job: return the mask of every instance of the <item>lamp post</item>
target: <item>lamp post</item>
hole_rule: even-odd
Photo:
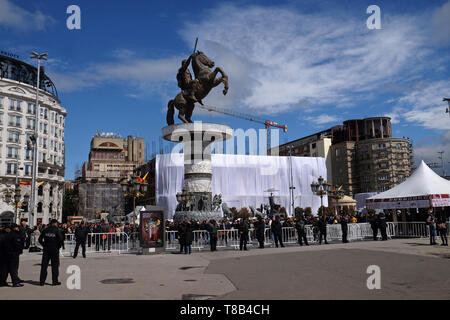
[[[37,142],[38,138],[39,116],[39,97],[40,75],[40,70],[41,60],[47,61],[48,53],[39,54],[35,52],[32,52],[30,59],[37,59],[37,72],[36,95],[35,118],[35,132],[33,138],[30,139],[34,146],[33,151],[33,164],[32,175],[31,198],[29,208],[29,223],[30,227],[34,227],[34,218],[35,198],[36,184],[36,180],[38,169],[38,146]]]
[[[335,186],[331,193],[329,195],[335,202],[335,215],[337,215],[337,210],[338,200],[342,199],[345,196],[344,191],[342,191],[339,187]]]
[[[137,216],[136,215],[136,198],[143,197],[144,197],[146,192],[147,192],[148,187],[148,183],[144,182],[142,183],[138,181],[137,177],[132,176],[129,180],[121,182],[122,190],[123,192],[125,197],[134,199],[133,200],[133,222],[135,225]]]
[[[290,188],[289,186],[290,192],[291,211],[292,216],[295,216],[295,209],[294,205],[295,201],[294,192],[295,188],[293,182],[293,175],[292,156],[292,146],[288,146],[290,165]]]
[[[322,176],[320,176],[317,182],[313,182],[311,185],[311,189],[315,195],[316,195],[320,196],[321,202],[321,204],[322,216],[325,217],[325,213],[323,209],[323,196],[327,195],[331,190],[331,185],[326,182]]]

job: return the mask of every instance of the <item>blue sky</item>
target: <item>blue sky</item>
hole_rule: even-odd
[[[199,48],[226,70],[230,78],[230,93],[224,98],[218,88],[204,102],[209,105],[236,110],[288,125],[288,133],[280,133],[281,143],[325,129],[348,119],[387,115],[393,118],[393,134],[397,137],[410,137],[414,144],[416,161],[437,162],[438,151],[444,150],[449,174],[450,172],[450,118],[445,113],[444,96],[450,96],[450,1],[226,1],[154,1],[134,0],[126,1],[0,0],[0,49],[16,53],[26,62],[31,51],[48,52],[50,58],[45,69],[56,84],[62,104],[68,111],[66,123],[66,178],[73,178],[75,166],[87,161],[91,137],[99,130],[127,135],[136,135],[146,138],[149,148],[158,147],[161,129],[164,125],[167,102],[178,93],[175,76],[181,60],[192,53],[195,38],[199,37]],[[194,114],[194,119],[228,124],[234,128],[261,128],[254,123],[229,117]],[[81,7],[82,30],[71,31],[66,28],[66,8],[73,3]],[[368,30],[366,8],[373,3],[381,8],[382,30]]]

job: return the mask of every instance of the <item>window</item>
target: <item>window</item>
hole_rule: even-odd
[[[35,119],[27,118],[27,129],[34,130],[35,130]]]
[[[5,97],[0,96],[0,108],[3,108],[4,98]]]
[[[17,127],[21,127],[21,118],[20,116],[10,115],[9,118],[9,126]]]
[[[31,149],[27,149],[26,152],[26,160],[32,160],[33,152]]]
[[[18,132],[8,131],[8,142],[13,143],[19,143],[19,138],[20,134]]]
[[[14,159],[18,159],[19,157],[19,149],[14,147],[9,147],[7,148],[8,152],[7,157],[10,158]]]
[[[25,175],[27,176],[31,176],[32,174],[32,165],[25,165]]]
[[[42,202],[39,202],[37,207],[37,211],[38,213],[42,213],[43,207],[43,206]]]
[[[7,174],[12,175],[12,174],[16,174],[17,172],[17,164],[15,163],[7,163]]]
[[[46,149],[47,149],[47,140],[45,137],[43,140],[43,148]]]
[[[314,149],[316,148],[316,143],[312,143],[311,148]]]
[[[382,174],[384,175],[379,175],[379,180],[383,181],[387,181],[388,179],[388,175],[386,174]]]
[[[28,114],[32,114],[34,115],[36,111],[36,105],[29,103],[28,104],[27,112]]]
[[[43,133],[46,134],[47,134],[48,130],[47,132],[48,125],[46,124],[44,124],[44,128]]]

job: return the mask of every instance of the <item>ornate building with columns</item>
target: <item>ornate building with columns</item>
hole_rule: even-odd
[[[35,126],[38,126],[37,146],[38,150],[38,162],[35,213],[30,224],[42,223],[47,224],[53,217],[61,221],[64,186],[65,160],[64,130],[65,126],[66,109],[62,107],[55,87],[50,78],[45,75],[42,67],[41,72],[39,110],[36,110],[36,88],[37,68],[11,57],[0,55],[0,224],[11,223],[15,215],[18,220],[29,217],[28,204],[30,198],[33,163],[33,152],[31,139],[35,133]],[[39,112],[39,119],[37,124],[35,119],[36,111]]]

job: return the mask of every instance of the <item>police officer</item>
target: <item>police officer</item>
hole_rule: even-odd
[[[244,218],[239,226],[240,244],[240,248],[241,252],[243,250],[247,251],[247,246],[249,231],[249,227],[248,220]]]
[[[328,244],[327,239],[327,225],[326,218],[323,216],[321,216],[318,221],[317,224],[319,231],[319,245],[322,244],[322,239],[324,240],[325,244]]]
[[[387,235],[387,224],[385,214],[382,212],[381,212],[378,217],[378,225],[380,229],[381,237],[382,235],[382,240],[384,241],[388,240]]]
[[[378,221],[376,215],[373,213],[371,213],[369,219],[369,223],[370,221],[371,228],[373,232],[373,240],[376,241],[378,240],[377,235],[378,237]]]
[[[23,235],[19,229],[19,225],[14,224],[10,226],[11,231],[6,234],[6,242],[5,240],[6,248],[6,252],[7,272],[11,277],[12,282],[14,287],[22,287],[21,281],[23,282],[18,276],[19,260],[19,256],[23,253],[24,241]]]
[[[51,259],[52,273],[52,285],[55,286],[62,284],[58,281],[59,271],[59,250],[61,247],[64,240],[62,235],[58,227],[58,221],[54,219],[50,222],[50,226],[43,230],[38,240],[43,248],[43,255],[41,264],[40,281],[40,285],[44,286],[47,276],[47,270],[49,262]]]
[[[342,242],[344,243],[348,243],[347,237],[348,233],[348,216],[345,214],[340,217],[340,221],[342,233]]]
[[[263,219],[259,214],[257,217],[257,222],[254,223],[256,237],[259,243],[259,248],[263,249],[264,247],[265,228],[265,224]]]
[[[81,244],[82,250],[82,254],[83,258],[86,258],[86,241],[89,230],[88,229],[85,225],[84,221],[82,221],[79,226],[75,229],[75,236],[76,244],[73,257],[74,259],[77,257],[79,248]]]
[[[8,265],[6,251],[6,238],[8,233],[11,232],[10,226],[6,226],[3,230],[0,231],[0,287],[7,286],[8,286],[7,280],[8,272]]]
[[[207,228],[209,232],[210,240],[210,247],[212,252],[215,251],[217,251],[216,247],[217,245],[217,234],[218,230],[217,229],[217,225],[215,220],[211,220],[208,225]]]
[[[282,226],[280,221],[280,217],[278,215],[272,220],[271,229],[272,233],[274,237],[275,244],[277,248],[279,247],[278,242],[279,242],[281,247],[284,247],[284,245],[282,241]]]
[[[306,236],[305,225],[306,225],[305,221],[303,217],[298,217],[296,220],[295,227],[297,231],[298,237],[298,242],[300,246],[303,246],[303,243],[304,241],[306,246],[310,245],[308,243],[308,241]]]

